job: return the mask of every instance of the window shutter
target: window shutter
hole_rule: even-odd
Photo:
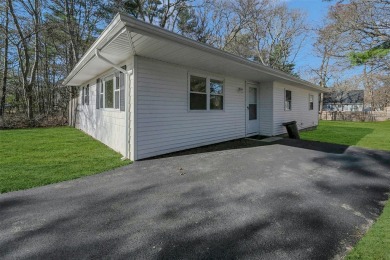
[[[125,74],[121,72],[120,72],[119,76],[120,92],[120,111],[125,111],[125,104],[126,100],[125,95]],[[126,65],[122,67],[125,71],[126,69]]]
[[[99,78],[96,81],[96,109],[99,109],[100,108],[99,104],[101,87],[100,88],[101,82]]]
[[[87,106],[88,104],[89,106],[89,83],[86,88],[86,102],[85,100]]]
[[[82,87],[82,91],[81,100],[83,102],[81,102],[83,106],[85,104],[84,95],[85,95],[84,92],[84,87]]]

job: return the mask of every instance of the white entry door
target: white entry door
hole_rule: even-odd
[[[256,85],[247,83],[246,86],[246,111],[247,109],[246,116],[246,134],[249,135],[253,135],[258,133],[260,125],[258,111],[259,87]]]

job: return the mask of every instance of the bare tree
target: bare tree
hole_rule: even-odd
[[[2,77],[3,75],[2,82],[2,94],[0,102],[0,116],[3,116],[5,112],[6,97],[7,89],[8,68],[8,62],[9,42],[9,19],[8,6],[9,5],[5,4],[5,11],[4,9],[5,14],[4,35],[4,47],[3,70]]]
[[[210,43],[216,47],[274,68],[293,74],[294,66],[294,60],[300,49],[302,41],[304,40],[307,29],[304,23],[304,14],[297,10],[291,10],[284,4],[277,2],[266,0],[240,0],[238,1],[228,0],[214,2],[212,12],[212,22],[210,26],[213,28],[211,35]]]
[[[337,27],[337,31],[350,40],[349,44],[350,48],[349,57],[354,65],[360,65],[365,63],[375,61],[371,64],[379,68],[389,70],[390,37],[390,23],[388,17],[390,17],[390,0],[352,0],[347,3],[342,2],[335,5],[330,12],[330,16],[334,23]]]
[[[27,115],[29,120],[33,121],[33,87],[36,80],[39,55],[39,41],[40,19],[40,12],[41,4],[39,0],[30,1],[32,0],[18,2],[30,16],[32,25],[28,24],[26,29],[22,28],[20,21],[20,18],[14,10],[14,0],[7,0],[9,11],[13,19],[14,24],[16,28],[19,42],[16,43],[19,60],[19,64],[22,76],[22,84],[24,91],[24,95],[27,102]],[[31,50],[29,42],[32,37],[33,39],[33,52],[31,56]]]

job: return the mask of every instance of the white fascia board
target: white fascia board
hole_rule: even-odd
[[[213,47],[209,45],[201,43],[183,36],[164,29],[141,21],[131,17],[125,14],[119,14],[123,23],[127,26],[128,30],[132,32],[137,33],[155,38],[159,38],[175,42],[191,47],[237,62],[244,66],[256,69],[271,76],[311,88],[316,90],[320,92],[327,92],[324,89],[312,83],[292,76],[286,73],[258,63],[250,61],[244,58],[234,55]]]
[[[260,71],[274,77],[276,81],[281,79],[292,83],[313,89],[319,92],[326,92],[326,90],[318,86],[307,81],[296,78],[288,74],[261,64],[253,62],[235,55],[226,52],[206,44],[200,43],[196,41],[177,34],[167,30],[138,20],[126,14],[118,13],[112,21],[103,32],[99,38],[95,42],[88,50],[64,81],[63,84],[67,85],[70,80],[95,56],[95,49],[101,49],[117,33],[125,27],[128,31],[159,39],[176,42],[187,46],[219,56],[223,58],[231,60],[243,66]]]
[[[118,32],[124,28],[124,26],[122,22],[121,21],[121,17],[118,13],[111,22],[102,33],[98,38],[87,51],[75,66],[63,82],[63,85],[68,85],[68,82],[71,81],[74,76],[90,61],[95,57],[95,49],[101,49],[112,37],[114,35]]]

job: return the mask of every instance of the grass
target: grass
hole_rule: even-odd
[[[334,121],[321,121],[316,131],[301,132],[301,139],[308,140],[348,145],[353,145],[372,149],[385,150],[390,150],[390,121],[378,122],[356,122]]]
[[[377,221],[365,235],[358,243],[353,250],[349,253],[345,259],[349,260],[362,259],[370,259],[374,260],[386,259],[390,259],[390,201],[388,201],[381,215]]]
[[[121,161],[121,155],[89,136],[76,129],[68,127],[59,127],[55,128],[44,128],[12,130],[0,130],[0,193],[2,193],[35,187],[77,178],[98,173],[128,164],[131,161]]]
[[[367,148],[390,151],[390,121],[380,122],[369,122],[365,123],[357,122],[329,121],[321,121],[317,130],[301,133],[302,139],[316,141],[349,145],[354,145]],[[349,260],[362,259],[371,259],[375,260],[386,259],[390,259],[390,201],[388,201],[384,208],[382,213],[376,222],[345,258]]]

